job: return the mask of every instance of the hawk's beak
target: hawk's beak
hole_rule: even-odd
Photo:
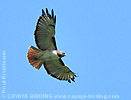
[[[64,54],[65,57],[67,54]]]

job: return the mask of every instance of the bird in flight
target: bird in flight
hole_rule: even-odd
[[[55,29],[56,19],[56,15],[54,15],[54,13],[53,8],[50,15],[47,8],[46,9],[46,13],[42,8],[42,15],[39,17],[34,34],[35,38],[35,41],[38,48],[36,48],[33,46],[29,47],[29,52],[28,50],[27,56],[29,63],[35,68],[39,70],[42,65],[43,65],[48,74],[55,78],[59,79],[60,80],[64,80],[69,82],[70,84],[71,82],[71,80],[75,82],[75,80],[74,80],[76,76],[75,73],[70,70],[64,63],[61,58],[67,55],[64,52],[60,51],[59,52],[56,45],[55,36]]]

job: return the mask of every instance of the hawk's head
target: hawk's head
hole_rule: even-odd
[[[57,51],[57,55],[61,58],[67,55],[65,54],[67,53],[65,53],[61,51]]]

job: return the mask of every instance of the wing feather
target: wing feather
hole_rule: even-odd
[[[44,62],[44,68],[46,69],[47,73],[51,75],[51,76],[60,80],[66,80],[70,83],[71,83],[70,78],[73,82],[74,80],[74,79],[76,76],[63,62],[61,59],[54,59],[56,60],[52,60]]]
[[[46,15],[43,9],[42,10],[42,14],[39,18],[37,23],[35,32],[34,32],[36,44],[37,45],[39,49],[44,50],[57,50],[55,38],[55,27],[56,17],[54,17],[54,12],[52,8],[52,15],[50,15],[47,8],[46,9]]]

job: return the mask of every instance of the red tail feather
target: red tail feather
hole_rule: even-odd
[[[30,64],[37,69],[41,69],[40,68],[42,64],[42,61],[40,59],[36,58],[36,56],[39,50],[36,48],[32,46],[28,48],[30,49],[29,50],[27,54],[27,57]]]

